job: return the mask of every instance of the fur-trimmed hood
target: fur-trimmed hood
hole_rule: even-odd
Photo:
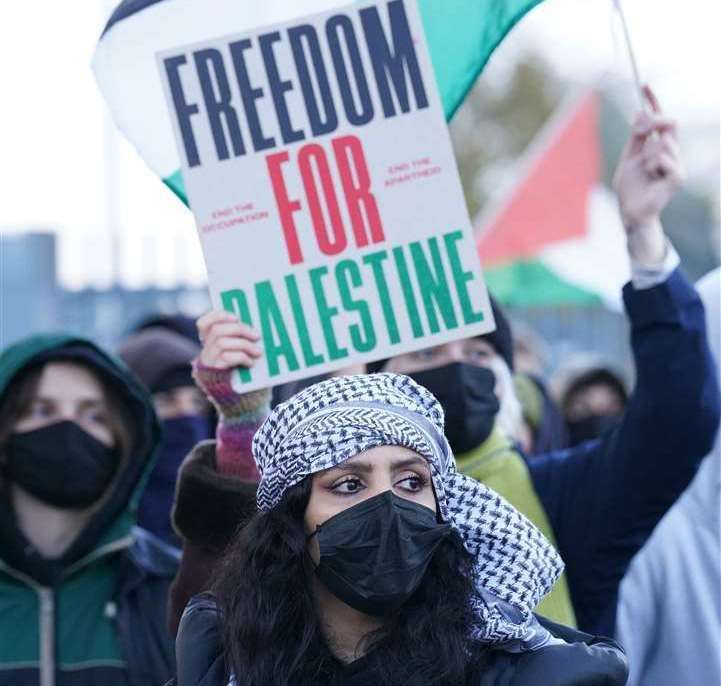
[[[257,483],[245,482],[234,476],[224,475],[217,470],[216,459],[216,441],[201,442],[186,458],[181,466],[176,487],[176,495],[172,513],[172,524],[179,536],[192,542],[219,549],[224,549],[236,531],[254,515],[257,509],[256,500]]]

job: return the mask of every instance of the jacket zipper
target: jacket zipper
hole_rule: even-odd
[[[44,587],[37,587],[40,604],[40,686],[55,686],[55,603],[52,589]]]
[[[38,585],[33,579],[8,567],[5,563],[0,562],[0,568],[11,576],[16,578],[26,583],[34,589],[38,597],[40,606],[39,639],[39,663],[40,677],[39,686],[55,686],[56,680],[55,629],[55,602],[54,593],[51,588]],[[94,551],[67,569],[64,574],[65,578],[83,566],[109,553],[124,549],[130,546],[134,540],[132,535],[106,545]]]
[[[30,586],[37,594],[40,606],[39,615],[39,663],[40,679],[39,686],[55,686],[56,665],[55,656],[55,602],[53,590],[38,584],[31,578],[9,567],[4,562],[0,561],[0,570]]]

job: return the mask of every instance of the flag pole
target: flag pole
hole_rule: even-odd
[[[620,19],[623,30],[626,45],[632,69],[634,79],[642,110],[647,111],[647,103],[643,93],[643,86],[640,78],[640,74],[627,20],[622,5],[622,0],[614,0],[614,4]]]
[[[628,25],[622,5],[622,0],[613,0],[621,21],[628,52],[632,68],[633,76],[640,102],[641,110],[650,115],[649,105],[647,100],[644,95],[637,61]],[[665,176],[664,170],[660,169],[656,171],[659,178]],[[651,133],[652,138],[658,138],[658,133]]]

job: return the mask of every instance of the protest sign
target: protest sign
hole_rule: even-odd
[[[302,19],[158,53],[158,61],[180,152],[184,182],[200,233],[214,307],[231,311],[260,332],[264,354],[252,370],[240,370],[233,383],[240,390],[252,390],[489,331],[494,326],[461,186],[416,2],[411,0],[355,4]]]

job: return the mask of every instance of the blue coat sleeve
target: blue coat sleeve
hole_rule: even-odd
[[[638,381],[619,428],[602,439],[568,450],[528,460],[534,485],[548,515],[566,568],[568,582],[579,626],[583,631],[611,635],[614,630],[618,587],[633,556],[641,548],[660,519],[689,484],[701,460],[711,449],[719,421],[719,391],[714,365],[707,343],[704,312],[699,296],[678,269],[662,284],[646,290],[635,290],[629,283],[624,290],[624,299],[631,326],[631,340]]]

